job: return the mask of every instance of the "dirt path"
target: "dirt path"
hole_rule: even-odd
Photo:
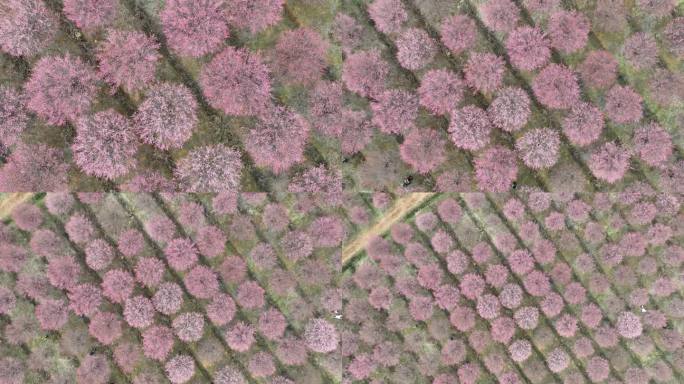
[[[342,255],[342,265],[350,260],[358,253],[363,250],[371,239],[375,236],[380,236],[387,232],[394,223],[402,219],[409,212],[421,204],[434,195],[434,193],[412,193],[398,199],[389,211],[384,214],[379,221],[374,224],[371,228],[360,234],[343,248]]]
[[[33,193],[8,193],[0,202],[0,220],[3,220],[8,217],[11,213],[14,207],[19,204],[30,199]]]

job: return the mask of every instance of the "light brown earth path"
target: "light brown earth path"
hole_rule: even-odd
[[[366,247],[366,246],[374,236],[381,236],[389,230],[393,224],[399,221],[414,209],[435,195],[434,193],[410,193],[398,199],[390,209],[371,227],[357,236],[344,246],[342,253],[342,264],[345,264]]]
[[[0,220],[3,220],[9,216],[16,205],[28,200],[32,197],[33,193],[7,193],[0,197]]]

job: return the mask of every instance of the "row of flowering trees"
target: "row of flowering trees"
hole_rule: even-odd
[[[681,204],[677,196],[657,193],[643,184],[622,194],[553,195],[535,191],[513,194],[438,194],[429,204],[405,220],[397,222],[386,235],[370,242],[362,255],[343,268],[344,324],[341,335],[346,380],[449,383],[494,380],[509,383],[527,382],[600,383],[615,381],[628,383],[675,382],[682,376],[683,336],[677,326],[684,314],[680,277],[684,254],[682,246]]]
[[[182,382],[242,383],[264,381],[283,384],[304,381],[339,380],[340,370],[334,357],[340,347],[335,314],[341,310],[341,302],[335,288],[339,257],[337,249],[348,234],[346,218],[315,204],[299,209],[299,197],[273,203],[263,194],[220,194],[213,196],[170,194],[165,195],[106,193],[51,193],[14,207],[9,225],[3,226],[0,260],[3,325],[2,338],[7,342],[0,365],[0,380],[17,384],[25,380],[64,381],[84,383],[132,382],[137,383]]]
[[[130,1],[72,0],[60,7],[38,0],[12,0],[0,21],[0,43],[10,76],[0,89],[2,95],[0,140],[10,153],[0,178],[3,189],[64,189],[66,185],[116,183],[125,189],[207,191],[263,183],[262,176],[289,178],[314,164],[326,163],[332,172],[345,173],[362,188],[398,190],[407,176],[416,176],[416,189],[443,189],[507,191],[514,181],[532,178],[551,181],[569,167],[595,188],[614,188],[636,177],[648,177],[652,184],[666,186],[668,175],[682,172],[679,150],[671,136],[680,124],[682,24],[674,1],[615,6],[615,13],[606,12],[606,5],[565,4],[555,1],[514,3],[508,0],[468,1],[459,6],[409,0],[342,1],[336,11],[315,22],[304,9],[278,0],[168,1],[153,12]],[[46,124],[63,130],[57,139]],[[327,7],[311,4],[311,13]]]

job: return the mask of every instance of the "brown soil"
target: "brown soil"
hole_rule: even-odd
[[[370,240],[375,236],[381,236],[389,230],[393,224],[399,221],[403,218],[412,210],[434,195],[434,193],[412,193],[398,199],[389,211],[384,214],[378,222],[345,245],[342,252],[342,264],[344,264],[353,258],[357,254],[364,249]]]
[[[32,193],[10,193],[0,198],[0,220],[3,220],[9,216],[16,205],[28,200],[32,197]]]

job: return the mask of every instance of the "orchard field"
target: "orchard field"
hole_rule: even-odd
[[[0,383],[276,383],[679,383],[684,372],[684,302],[682,298],[684,214],[677,197],[643,188],[619,194],[474,193],[456,194],[364,195],[337,206],[326,206],[315,195],[287,194],[277,200],[264,193],[225,194],[55,193],[4,196],[0,208],[5,215],[0,235]]]
[[[506,192],[520,185],[551,192],[620,191],[637,181],[658,190],[676,190],[682,183],[682,113],[683,5],[674,0],[639,1],[531,0],[200,0],[6,0],[0,18],[0,67],[2,167],[0,171],[0,189],[7,191],[162,191],[217,192],[232,190],[264,192],[314,192],[339,188],[355,193],[380,191],[397,194],[420,191]]]

